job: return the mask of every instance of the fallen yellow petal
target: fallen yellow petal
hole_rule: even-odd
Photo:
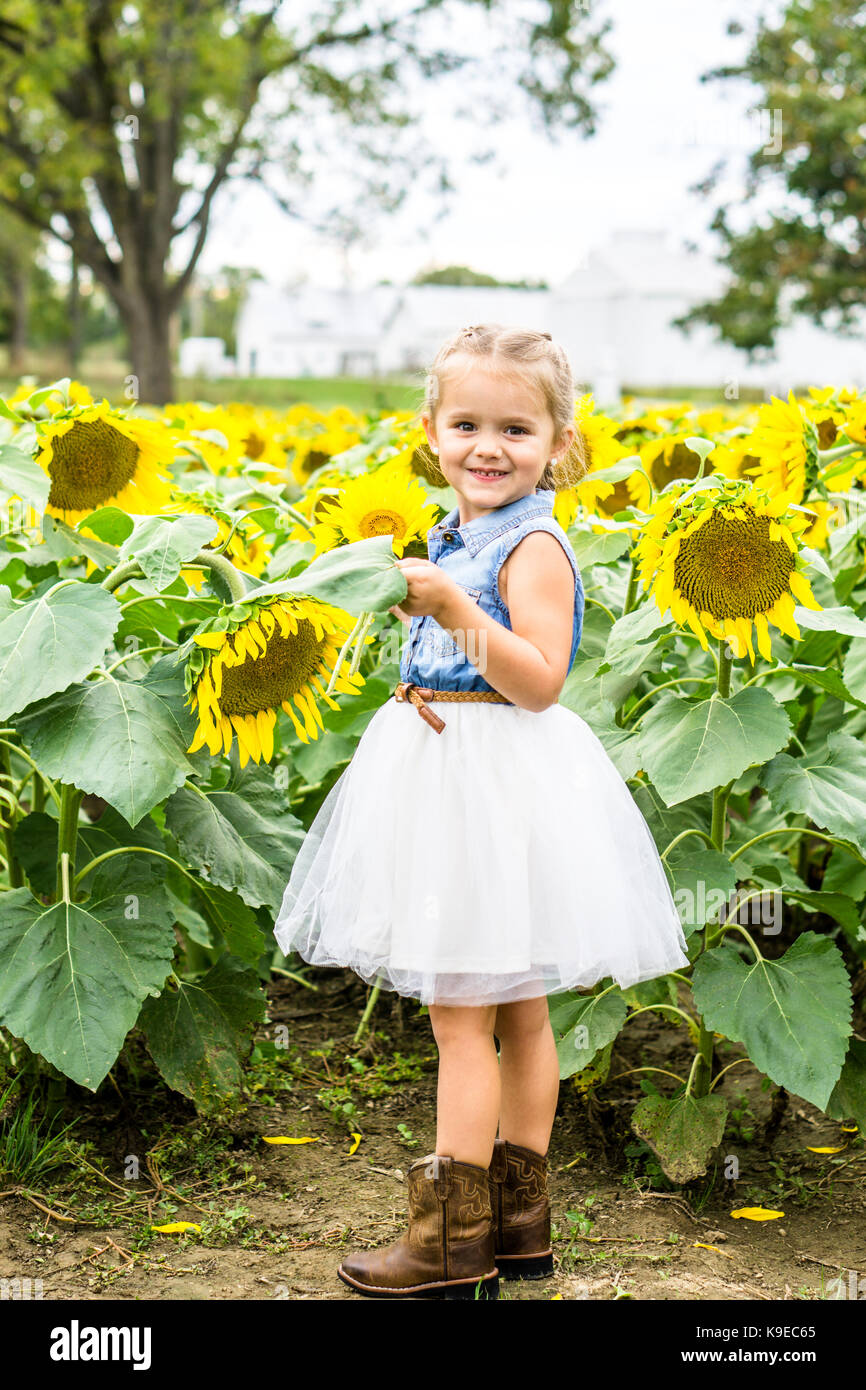
[[[757,1221],[765,1221],[778,1219],[784,1216],[784,1212],[771,1210],[758,1207],[740,1209],[730,1212],[731,1218],[742,1218]]]
[[[356,1152],[360,1144],[362,1136],[358,1133],[352,1132],[351,1137],[353,1142],[348,1152],[348,1156],[350,1156]]]
[[[549,1301],[553,1301],[562,1300],[563,1297],[561,1293],[557,1293],[551,1297]]]
[[[833,1154],[845,1151],[846,1146],[837,1147],[827,1146],[806,1146],[807,1150],[817,1153],[826,1154]]]
[[[281,1145],[292,1145],[301,1144],[318,1141],[318,1137],[298,1137],[276,1136],[272,1137],[266,1136],[262,1136],[264,1142]]]
[[[157,1226],[152,1226],[151,1230],[162,1233],[181,1233],[191,1229],[201,1233],[201,1226],[195,1223],[182,1221]]]
[[[728,1258],[733,1259],[733,1255],[728,1252],[721,1250],[717,1246],[700,1242],[693,1242],[693,1248],[703,1248],[723,1255]]]

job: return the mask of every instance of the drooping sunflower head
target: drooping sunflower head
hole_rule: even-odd
[[[305,743],[316,739],[324,726],[317,700],[322,699],[332,710],[340,707],[326,690],[344,645],[357,620],[339,608],[305,596],[281,595],[226,611],[205,630],[194,635],[191,654],[185,670],[188,701],[198,714],[199,724],[188,753],[207,745],[211,754],[229,753],[236,735],[241,768],[251,759],[270,761],[273,756],[274,732],[279,709],[289,716],[299,739]],[[365,683],[360,673],[349,674],[349,662],[343,658],[333,690],[353,694]]]
[[[643,443],[638,450],[643,466],[650,478],[655,492],[661,492],[670,482],[678,480],[693,480],[699,475],[701,464],[700,455],[688,446],[687,440],[695,434],[691,428]],[[708,460],[703,472],[708,473],[713,471],[712,461]]]
[[[809,496],[817,478],[819,439],[817,426],[790,390],[787,402],[773,396],[769,404],[764,404],[759,408],[758,422],[748,440],[748,448],[759,460],[757,466],[748,470],[754,482],[772,497],[784,497],[790,502],[799,503]]]
[[[401,557],[410,542],[422,539],[435,521],[438,509],[435,503],[429,501],[420,480],[413,480],[402,465],[396,466],[387,463],[373,471],[345,480],[335,498],[323,500],[321,511],[323,520],[315,525],[317,553],[332,549],[337,545],[383,535],[391,535],[394,553]]]
[[[766,493],[744,481],[726,479],[716,488],[694,491],[683,486],[659,498],[651,508],[652,516],[633,554],[639,561],[640,579],[651,588],[662,615],[669,610],[676,623],[689,625],[707,651],[707,633],[729,642],[735,656],[755,658],[752,642],[753,623],[761,656],[772,661],[768,622],[798,641],[801,635],[792,616],[797,603],[816,610],[820,607],[803,572],[796,535],[809,525],[809,516],[789,509],[785,498],[770,499]]]
[[[132,513],[155,514],[170,500],[170,479],[167,470],[174,456],[176,438],[172,430],[160,421],[129,418],[104,401],[92,406],[76,406],[36,425],[40,447],[36,458],[52,479],[46,511],[73,525],[98,508],[110,504]]]

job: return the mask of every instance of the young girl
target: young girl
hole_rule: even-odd
[[[609,976],[624,988],[689,964],[680,922],[652,835],[624,782],[585,720],[556,702],[580,645],[584,605],[582,582],[569,540],[552,515],[556,488],[573,485],[586,471],[574,423],[574,388],[567,358],[547,334],[483,324],[463,330],[440,348],[428,376],[422,423],[443,477],[458,497],[455,509],[428,532],[428,560],[399,559],[409,592],[395,614],[411,623],[395,694],[371,718],[350,764],[326,797],[297,856],[274,929],[281,947],[318,966],[350,966],[365,980],[427,1004],[439,1058],[436,1149],[408,1172],[408,1229],[394,1245],[344,1258],[338,1277],[361,1294],[383,1296],[497,1297],[499,1277],[540,1277],[553,1272],[546,1158],[558,1097],[559,1067],[545,996],[591,986]]]

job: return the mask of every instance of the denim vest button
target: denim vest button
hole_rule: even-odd
[[[449,542],[455,539],[453,532],[447,531],[443,533],[442,539]]]

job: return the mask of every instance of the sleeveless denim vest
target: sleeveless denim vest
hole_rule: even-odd
[[[430,529],[427,538],[429,560],[441,566],[483,611],[511,631],[510,615],[498,589],[499,569],[517,545],[531,531],[545,530],[557,537],[567,556],[574,574],[575,590],[572,643],[569,667],[571,671],[580,643],[584,610],[584,591],[575,556],[565,531],[552,516],[555,494],[552,490],[539,490],[459,526],[459,507]],[[400,680],[438,689],[469,691],[489,691],[493,689],[445,629],[430,615],[413,616],[401,654]],[[465,640],[469,653],[473,651],[471,638]]]

